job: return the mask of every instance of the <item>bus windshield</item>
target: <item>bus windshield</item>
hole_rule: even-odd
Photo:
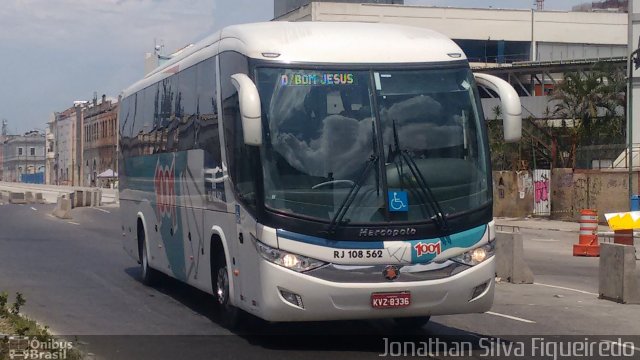
[[[346,222],[361,224],[394,221],[424,222],[476,209],[491,201],[485,138],[472,72],[466,67],[411,70],[341,70],[293,69],[265,67],[257,69],[256,74],[263,109],[264,139],[262,149],[265,206],[272,210],[331,222],[348,196],[353,196],[344,218]],[[376,160],[369,172],[372,160]]]

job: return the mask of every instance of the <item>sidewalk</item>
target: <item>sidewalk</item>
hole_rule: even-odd
[[[496,225],[509,226],[513,226],[526,229],[543,230],[550,230],[579,233],[579,223],[576,222],[553,220],[542,218],[507,218],[501,217],[499,218],[494,218]],[[610,228],[606,225],[598,225],[598,232],[611,232]]]

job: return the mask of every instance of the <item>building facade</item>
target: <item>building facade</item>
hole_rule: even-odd
[[[560,11],[537,11],[530,9],[490,9],[414,6],[393,4],[312,2],[279,16],[274,20],[291,21],[347,21],[393,23],[427,28],[437,31],[454,40],[463,50],[471,63],[489,63],[498,64],[527,61],[542,61],[594,59],[626,56],[627,42],[627,14],[622,12],[582,12]],[[287,0],[274,0],[278,3]]]
[[[312,0],[274,0],[274,17],[276,18],[284,15],[289,12],[309,4]],[[404,4],[404,0],[313,0],[315,2],[322,2],[345,3],[362,3],[385,4],[397,4],[401,5]]]
[[[113,172],[117,172],[118,121],[117,123],[118,100],[108,100],[104,94],[99,102],[95,97],[92,103],[83,109],[83,179],[83,186],[105,186],[106,182],[113,179],[101,179],[97,176],[109,170]]]
[[[3,181],[42,183],[44,182],[45,164],[45,135],[37,131],[32,131],[20,136],[13,136],[4,142],[3,147]]]
[[[56,184],[56,154],[55,150],[56,140],[56,114],[51,114],[45,130],[45,148],[46,152],[45,161],[45,184]]]
[[[59,113],[54,113],[53,118],[53,126],[50,127],[54,134],[53,147],[53,170],[51,182],[57,185],[65,185],[76,186],[81,185],[83,176],[82,157],[82,113],[83,109],[88,103],[84,101],[76,101],[73,106]]]

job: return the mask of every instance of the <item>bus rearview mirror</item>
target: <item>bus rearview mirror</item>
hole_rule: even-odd
[[[506,142],[517,142],[521,139],[522,127],[520,98],[515,90],[509,83],[502,79],[492,75],[478,73],[474,75],[477,84],[487,88],[496,92],[500,98],[503,120],[504,138]]]
[[[244,141],[246,145],[262,146],[262,134],[261,105],[258,91],[253,81],[245,74],[238,73],[231,76],[232,83],[238,92],[240,111],[241,115]]]

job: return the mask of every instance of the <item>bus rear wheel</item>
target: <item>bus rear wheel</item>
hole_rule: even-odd
[[[430,316],[423,316],[421,317],[414,317],[398,318],[394,318],[395,324],[399,327],[407,329],[419,329],[426,325],[430,321]]]
[[[238,328],[240,321],[240,310],[231,304],[230,299],[230,288],[229,273],[226,260],[224,255],[224,251],[221,249],[214,255],[215,259],[213,263],[211,278],[213,283],[213,289],[217,311],[223,326],[229,329],[234,329]]]

